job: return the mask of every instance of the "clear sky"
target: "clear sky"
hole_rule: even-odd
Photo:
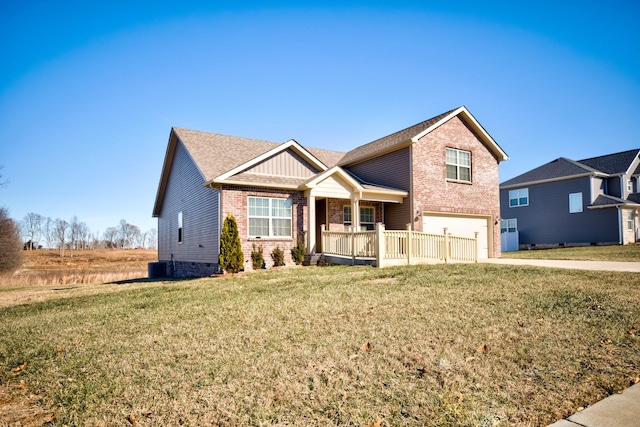
[[[2,179],[11,181],[0,191],[0,204],[18,221],[30,212],[69,221],[74,215],[100,233],[124,219],[145,231],[157,225],[151,214],[170,130],[174,126],[279,142],[293,138],[304,146],[346,151],[464,104],[511,158],[500,165],[500,182],[562,156],[576,160],[640,147],[640,3],[634,0],[584,1],[342,1],[104,1],[4,1],[0,18],[0,160]]]

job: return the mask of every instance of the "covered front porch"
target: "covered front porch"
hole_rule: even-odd
[[[474,262],[478,260],[478,234],[473,238],[451,236],[444,227],[441,235],[417,232],[412,230],[413,217],[407,191],[388,188],[361,183],[340,168],[332,168],[306,184],[305,193],[308,211],[306,216],[305,245],[309,254],[321,254],[333,263],[356,264],[368,264],[380,267],[395,265],[453,261]],[[395,224],[387,229],[386,224]]]

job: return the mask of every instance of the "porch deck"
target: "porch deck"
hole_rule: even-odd
[[[334,256],[347,261],[351,260],[350,265],[367,264],[374,265],[380,268],[395,265],[407,265],[437,262],[477,262],[479,257],[478,242],[478,232],[473,239],[448,235],[446,228],[441,235],[418,232],[407,230],[386,230],[383,224],[376,224],[376,231],[355,231],[339,232],[322,230],[322,253],[326,256]]]

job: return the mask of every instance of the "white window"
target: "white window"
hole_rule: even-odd
[[[471,182],[471,154],[469,151],[457,150],[459,149],[446,148],[446,175],[447,179]]]
[[[627,211],[627,230],[633,230],[633,211]]]
[[[292,203],[290,199],[269,198],[259,197],[248,197],[248,225],[249,237],[292,237]]]
[[[529,193],[527,188],[523,189],[513,190],[509,191],[509,207],[529,206]]]
[[[181,211],[179,212],[178,213],[178,243],[182,243],[183,241],[183,212]]]
[[[627,179],[627,192],[632,193],[633,191],[633,182],[630,178],[628,181]]]
[[[513,218],[515,219],[505,219],[501,220],[501,234],[503,233],[512,232],[516,232],[517,230],[517,219]]]
[[[360,207],[360,226],[361,230],[375,230],[375,207]],[[352,221],[351,206],[343,206],[343,220],[344,230],[348,231],[352,225]]]
[[[582,194],[581,192],[577,193],[573,193],[569,194],[569,212],[572,213],[578,213],[583,211],[583,207]]]

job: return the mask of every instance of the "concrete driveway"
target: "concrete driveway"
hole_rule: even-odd
[[[492,258],[478,260],[479,262],[495,264],[518,265],[527,265],[543,267],[587,270],[608,271],[635,272],[640,273],[640,262],[622,262],[598,261],[555,260],[527,259]]]

